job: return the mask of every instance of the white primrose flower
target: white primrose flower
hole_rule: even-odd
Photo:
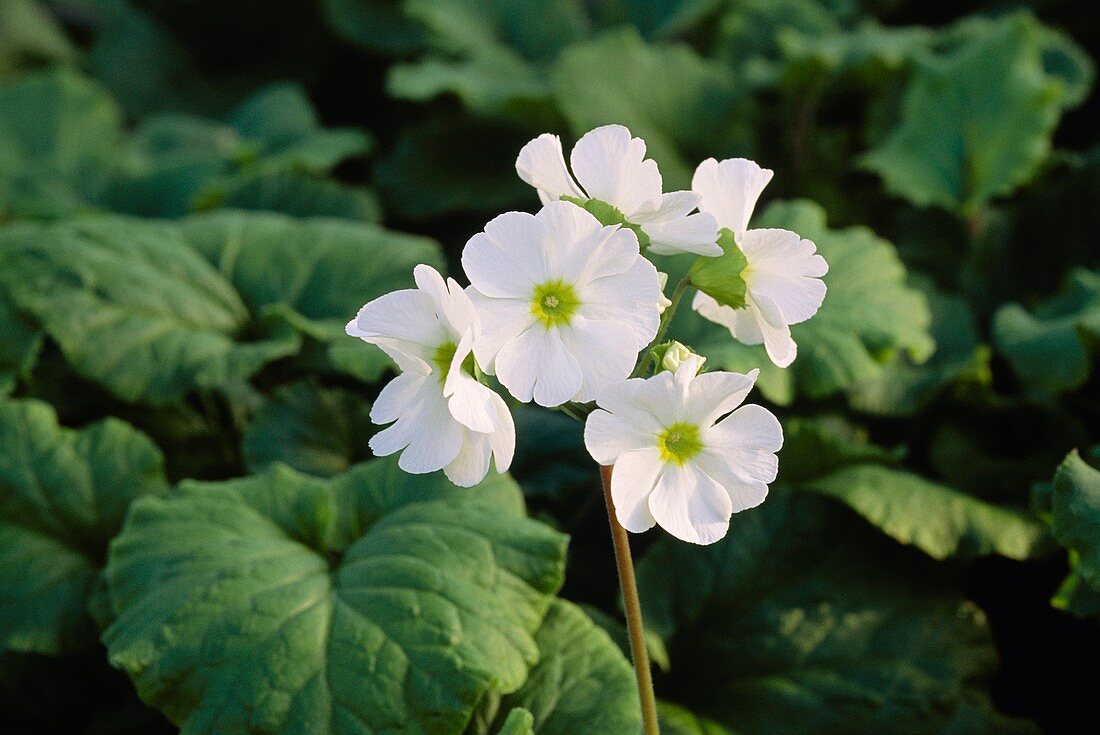
[[[605,466],[615,465],[611,477],[611,491],[618,520],[630,532],[643,532],[657,523],[678,539],[699,544],[711,544],[726,535],[731,514],[759,505],[766,497],[769,483],[775,479],[783,439],[781,426],[773,414],[758,405],[739,406],[755,383],[758,370],[746,375],[728,372],[698,373],[699,359],[689,358],[674,372],[661,372],[649,379],[631,379],[608,388],[598,396],[599,408],[588,417],[584,433],[586,447],[595,460]]]
[[[708,158],[698,166],[693,179],[693,190],[701,196],[700,210],[714,215],[720,227],[730,229],[748,264],[740,274],[746,285],[745,307],[738,309],[722,304],[701,291],[696,293],[692,306],[702,316],[726,327],[734,338],[746,345],[763,344],[770,359],[779,367],[788,367],[796,357],[797,347],[790,334],[790,325],[806,321],[818,311],[825,297],[826,285],[821,279],[828,271],[828,264],[816,251],[816,244],[790,231],[778,229],[746,229],[759,195],[772,177],[773,172],[745,159],[727,159],[720,162]]]
[[[450,481],[465,487],[479,483],[487,474],[491,454],[498,472],[504,472],[511,463],[515,444],[514,423],[503,399],[472,376],[472,349],[480,331],[476,314],[467,294],[452,278],[445,281],[433,267],[419,264],[413,271],[417,288],[394,291],[367,303],[346,327],[347,333],[382,348],[403,372],[382,389],[369,415],[376,424],[394,423],[371,438],[369,445],[376,455],[385,456],[402,450],[398,465],[407,472],[419,474],[443,469]]]
[[[483,329],[473,348],[481,368],[495,376],[519,400],[554,407],[569,401],[591,401],[602,388],[629,376],[639,352],[655,337],[659,324],[660,286],[656,268],[640,254],[634,232],[617,226],[602,226],[590,213],[567,202],[550,202],[535,215],[514,211],[497,216],[466,244],[461,261],[471,284],[469,292]]]
[[[645,158],[646,146],[642,139],[632,137],[628,129],[620,125],[606,125],[587,132],[575,145],[570,156],[572,175],[566,165],[560,138],[547,132],[528,142],[519,153],[516,163],[517,172],[524,181],[536,188],[543,204],[566,198],[591,209],[593,204],[603,203],[615,209],[614,217],[625,226],[641,231],[642,245],[657,254],[668,255],[685,252],[710,256],[720,255],[722,251],[716,244],[717,228],[714,218],[706,213],[689,214],[699,205],[699,195],[689,191],[663,193],[663,182],[656,162]]]

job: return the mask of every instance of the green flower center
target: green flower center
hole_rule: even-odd
[[[658,445],[663,460],[681,465],[700,453],[704,447],[698,425],[682,422],[678,422],[668,427],[658,436]]]
[[[536,285],[532,293],[531,312],[546,328],[561,325],[568,325],[571,318],[581,304],[580,300],[574,288],[560,279]]]
[[[440,382],[445,382],[450,370],[451,364],[457,350],[457,344],[453,342],[445,342],[437,347],[435,352],[432,358],[432,362],[435,367],[437,376]],[[462,363],[461,369],[471,374],[475,374],[474,369],[475,364],[472,352]]]

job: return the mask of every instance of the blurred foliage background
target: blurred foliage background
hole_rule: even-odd
[[[156,626],[156,579],[166,599],[184,599],[168,543],[187,544],[197,507],[216,495],[223,515],[262,513],[282,524],[328,527],[319,505],[292,523],[278,514],[286,498],[340,498],[350,485],[387,498],[362,518],[393,512],[399,479],[368,451],[370,402],[390,368],[379,352],[343,337],[342,325],[364,301],[409,283],[415,262],[456,267],[461,245],[500,210],[538,206],[512,167],[521,144],[547,130],[571,140],[597,124],[622,123],[647,142],[669,189],[685,187],[701,158],[747,156],[777,171],[756,222],[809,236],[830,262],[829,295],[817,318],[794,329],[801,357],[786,371],[688,312],[679,316],[673,335],[707,355],[711,368],[763,369],[756,398],[778,412],[787,430],[778,483],[764,507],[738,515],[723,543],[697,549],[652,532],[634,539],[667,733],[1097,733],[1094,669],[1100,652],[1100,260],[1100,102],[1093,92],[1100,25],[1093,3],[1070,0],[936,3],[882,0],[0,0],[0,640],[0,692],[7,732],[115,734],[186,732],[371,732],[346,721],[300,728],[246,682],[279,675],[269,641],[251,639],[231,591],[195,613],[198,626],[258,662],[255,670],[187,669],[199,630],[175,639]],[[633,717],[629,667],[608,640],[625,644],[598,479],[575,424],[560,414],[518,407],[515,476],[536,527],[570,535],[559,602],[545,569],[516,607],[541,656],[522,689],[482,681],[437,732],[496,733],[512,705],[533,711],[535,733],[618,733]],[[507,526],[521,524],[518,492],[509,480],[498,492]],[[234,557],[209,562],[213,580],[234,577]],[[158,540],[157,508],[182,535]],[[210,694],[236,691],[242,714]],[[407,491],[436,498],[436,479]]]

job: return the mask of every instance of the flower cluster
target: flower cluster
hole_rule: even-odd
[[[495,218],[467,242],[460,260],[471,285],[465,289],[424,264],[413,271],[417,288],[389,293],[364,305],[346,332],[383,349],[401,373],[381,391],[370,415],[374,423],[391,424],[369,443],[378,456],[401,452],[398,465],[412,474],[443,470],[455,484],[471,487],[486,476],[491,460],[500,473],[509,468],[515,444],[515,428],[505,400],[488,385],[498,382],[515,400],[560,408],[577,417],[587,416],[584,441],[594,460],[612,467],[611,491],[618,519],[627,530],[639,532],[658,524],[677,537],[693,543],[710,544],[725,535],[731,514],[762,503],[776,474],[783,433],[777,419],[763,407],[742,404],[758,373],[700,372],[705,360],[677,341],[661,344],[685,288],[697,288],[692,307],[745,344],[762,344],[773,363],[785,368],[797,355],[789,326],[811,318],[824,299],[826,265],[813,243],[783,229],[747,229],[753,208],[772,172],[744,159],[706,160],[696,170],[691,191],[665,192],[656,162],[646,158],[646,144],[622,126],[609,125],[588,132],[574,146],[567,166],[559,137],[545,133],[522,147],[515,166],[521,178],[535,188],[544,206],[535,214],[509,211]],[[667,278],[648,257],[687,253],[697,259],[670,299],[664,293]]]

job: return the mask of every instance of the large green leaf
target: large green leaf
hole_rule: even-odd
[[[577,135],[604,124],[621,123],[646,142],[648,155],[658,162],[667,190],[688,187],[696,162],[709,155],[720,157],[744,148],[750,101],[740,93],[728,68],[701,57],[688,46],[648,45],[634,29],[622,29],[570,47],[560,58],[554,76],[558,104]]]
[[[1017,376],[1026,387],[1041,392],[1058,393],[1077,388],[1086,382],[1091,369],[1091,357],[1100,338],[1100,274],[1078,268],[1070,273],[1066,290],[1030,313],[1020,305],[1013,303],[1003,305],[994,315],[993,336],[995,345],[1005,355]]]
[[[789,369],[774,368],[761,346],[748,347],[735,342],[726,329],[694,315],[684,315],[673,330],[672,336],[696,348],[717,367],[744,372],[755,367],[761,368],[759,387],[770,400],[788,404],[796,394],[822,398],[878,377],[884,367],[904,353],[917,364],[927,359],[935,348],[929,329],[931,321],[927,300],[921,292],[906,285],[906,271],[893,246],[863,226],[834,230],[826,227],[825,212],[820,206],[805,200],[772,203],[756,222],[756,226],[787,228],[815,242],[820,253],[830,265],[824,280],[829,288],[820,311],[808,321],[791,327],[792,335],[799,347],[798,357]]]
[[[370,405],[366,400],[346,391],[321,387],[312,382],[304,381],[284,387],[273,393],[256,413],[244,434],[242,448],[245,461],[251,472],[260,471],[277,462],[282,462],[299,471],[316,476],[329,477],[345,472],[353,464],[373,456],[367,444],[373,428],[369,417]]]
[[[0,89],[0,218],[10,215],[50,218],[64,216],[88,208],[102,193],[117,163],[121,138],[121,114],[103,90],[71,72],[58,70],[30,75]]]
[[[907,92],[901,122],[890,137],[865,157],[863,164],[883,177],[889,189],[919,206],[935,205],[970,213],[995,197],[1006,195],[1029,180],[1046,157],[1064,103],[1062,82],[1048,75],[1043,67],[1041,28],[1027,15],[1008,16],[993,32],[962,46],[945,58],[924,61]]]
[[[522,707],[534,714],[534,735],[574,735],[581,732],[602,733],[635,733],[641,730],[641,718],[633,669],[615,643],[576,606],[563,600],[555,600],[535,637],[539,651],[539,659],[522,688],[502,698],[502,713],[514,707]]]
[[[1100,471],[1089,466],[1074,450],[1057,469],[1054,481],[1051,518],[1053,534],[1059,543],[1077,555],[1075,573],[1096,592],[1100,593]]]
[[[196,207],[201,210],[220,208],[248,211],[263,211],[276,212],[300,218],[315,217],[333,217],[362,222],[378,222],[381,218],[381,209],[376,197],[369,189],[345,185],[333,180],[295,171],[274,171],[243,175],[224,181],[219,181],[206,188]]]
[[[855,409],[873,414],[891,416],[914,416],[938,395],[957,384],[987,384],[991,381],[989,362],[991,350],[982,342],[974,314],[965,299],[941,293],[929,285],[922,289],[927,298],[932,316],[931,335],[937,348],[929,360],[918,363],[903,353],[898,359],[883,366],[877,375],[854,386],[848,392],[849,401]]]
[[[290,333],[254,342],[243,341],[250,315],[231,284],[190,247],[177,226],[120,218],[103,218],[65,222],[47,226],[19,226],[0,232],[0,279],[18,307],[36,319],[79,374],[100,384],[125,401],[159,404],[171,403],[193,388],[214,388],[251,375],[268,362],[298,350],[298,340]]]
[[[859,465],[897,465],[904,456],[904,449],[888,449],[868,442],[867,432],[840,417],[827,415],[811,419],[793,418],[785,419],[783,425],[784,441],[779,456],[779,480],[789,483],[801,483],[816,479],[843,468]]]
[[[276,312],[312,338],[331,344],[330,360],[334,368],[365,379],[376,379],[389,362],[380,350],[347,337],[343,328],[364,303],[393,290],[411,287],[413,266],[424,263],[444,269],[440,247],[431,239],[395,232],[372,225],[324,219],[297,220],[274,214],[224,212],[193,216],[183,221],[182,228],[187,241],[202,254],[236,287],[251,313],[257,317]]]
[[[479,699],[491,690],[506,692],[519,688],[539,655],[534,636],[562,580],[566,537],[524,517],[518,487],[499,475],[469,491],[456,490],[441,475],[405,476],[391,460],[377,460],[330,481],[314,479],[279,466],[251,478],[211,484],[184,483],[171,499],[137,502],[124,529],[111,546],[107,574],[117,620],[104,634],[111,661],[131,675],[141,696],[179,724],[183,735],[314,732],[363,735],[382,732],[440,735],[461,733]]]
[[[143,496],[158,496],[167,492],[161,453],[148,438],[123,422],[111,418],[76,432],[59,426],[50,405],[30,400],[0,402],[0,649],[57,654],[95,645],[95,634],[88,608],[98,583],[108,542],[120,529],[131,500]]]
[[[996,733],[1016,731],[988,707],[980,683],[995,665],[995,652],[981,612],[948,588],[930,561],[908,554],[875,533],[855,515],[829,500],[774,491],[761,507],[735,515],[726,539],[702,549],[662,538],[642,559],[637,572],[647,624],[669,640],[672,676],[663,694],[742,733],[857,735],[962,731]]]
[[[1026,559],[1048,550],[1045,531],[1041,524],[1021,510],[994,505],[949,487],[932,482],[913,474],[888,467],[870,465],[845,468],[801,485],[806,489],[835,498],[847,504],[884,532],[903,544],[913,545],[936,559],[997,554],[1015,559]]]

